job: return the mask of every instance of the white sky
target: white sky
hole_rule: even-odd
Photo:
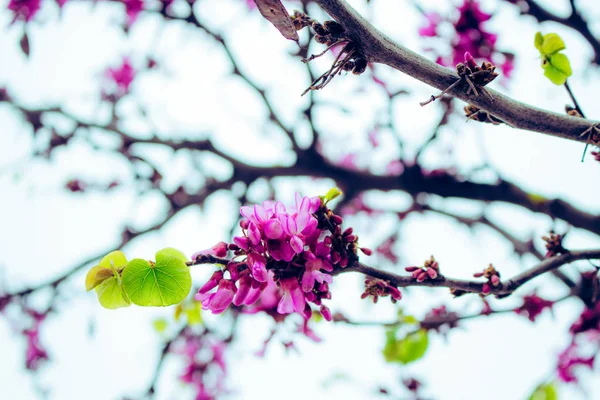
[[[142,15],[128,38],[113,25],[123,14],[116,4],[67,4],[59,22],[56,8],[46,0],[37,22],[29,27],[32,55],[28,62],[17,48],[22,25],[9,26],[10,14],[0,11],[0,83],[8,83],[18,100],[33,107],[63,102],[73,114],[92,119],[107,111],[95,107],[103,69],[128,53],[138,65],[150,50],[169,73],[149,73],[134,82],[132,96],[123,109],[134,116],[136,103],[148,107],[154,127],[174,137],[209,133],[218,147],[255,163],[287,162],[286,142],[272,126],[264,122],[265,110],[255,94],[238,79],[229,78],[229,65],[217,46],[203,34],[176,23],[162,30],[158,17]],[[568,344],[567,328],[580,313],[581,304],[571,301],[559,305],[552,316],[546,312],[535,325],[524,318],[508,315],[469,321],[445,338],[433,334],[428,354],[419,362],[402,368],[385,364],[380,352],[384,338],[383,330],[321,323],[315,328],[325,342],[316,345],[300,337],[296,342],[302,354],[286,356],[278,343],[274,343],[263,360],[252,356],[270,332],[272,322],[261,316],[243,319],[238,343],[229,353],[231,387],[237,391],[231,398],[291,399],[372,398],[378,384],[392,386],[403,376],[424,377],[428,395],[440,399],[524,399],[536,385],[553,374],[557,354]],[[161,218],[162,201],[154,195],[138,199],[131,188],[123,187],[110,196],[97,193],[81,196],[64,193],[61,188],[67,177],[97,177],[102,182],[133,179],[120,159],[94,151],[81,139],[73,149],[57,151],[50,164],[39,162],[24,165],[19,181],[10,174],[0,176],[1,203],[0,262],[10,290],[46,281],[85,257],[117,245],[123,221],[142,228]],[[53,360],[34,379],[23,371],[24,344],[14,336],[4,318],[0,320],[0,399],[36,399],[35,385],[50,389],[49,399],[105,400],[138,395],[147,388],[162,341],[150,326],[154,317],[171,315],[172,309],[145,309],[134,307],[116,311],[102,310],[93,294],[83,294],[83,273],[62,287],[73,299],[59,303],[61,312],[44,323],[42,335]],[[468,123],[456,118],[451,129],[443,129],[437,148],[425,156],[429,166],[445,166],[456,158],[464,169],[482,162],[481,148],[504,177],[548,198],[558,196],[589,212],[598,213],[600,167],[590,161],[579,163],[583,145],[532,133]],[[248,14],[239,0],[202,1],[199,8],[200,19],[215,29],[224,31],[245,73],[268,89],[269,97],[287,125],[303,126],[296,112],[308,101],[298,96],[308,84],[303,65],[285,55],[295,49],[256,14]],[[415,264],[434,253],[446,275],[466,278],[492,261],[508,277],[533,260],[520,265],[508,245],[494,233],[480,227],[474,235],[450,221],[432,216],[410,218],[402,228],[400,244],[405,262]],[[508,90],[515,98],[559,112],[569,99],[562,88],[551,85],[543,76],[531,42],[537,27],[531,18],[518,19],[516,10],[487,0],[485,9],[497,11],[489,29],[501,32],[499,47],[517,52],[517,68]],[[385,95],[365,77],[340,77],[317,96],[325,102],[336,102],[352,110],[348,115],[326,106],[316,112],[319,127],[347,151],[363,149],[373,119],[384,112]],[[222,193],[211,197],[203,210],[192,208],[174,218],[161,232],[133,242],[125,251],[129,257],[153,257],[156,250],[170,245],[190,254],[227,238],[229,222],[237,217],[236,203]],[[377,70],[396,87],[410,88],[415,95],[402,98],[393,106],[400,133],[411,153],[428,135],[440,112],[436,106],[421,108],[417,102],[430,96],[432,89],[385,67]],[[589,67],[590,49],[572,32],[550,23],[542,29],[562,34],[575,72],[569,82],[587,114],[595,115],[600,78],[598,69]],[[378,0],[368,18],[394,39],[414,50],[422,49],[416,33],[422,17],[406,2],[395,5]],[[330,308],[360,319],[390,321],[396,310],[385,301],[374,307],[359,299],[361,277],[337,276]],[[0,106],[0,168],[21,158],[30,147],[31,137],[16,114]],[[488,215],[523,239],[534,233],[539,236],[551,227],[549,219],[508,205],[495,205]],[[478,311],[476,297],[452,300],[445,290],[415,289],[400,302],[407,312],[420,317],[433,306],[445,303],[452,309]],[[189,175],[188,155],[154,151],[160,166],[170,166],[164,184],[173,189],[181,182],[192,185],[199,176]],[[184,399],[182,386],[175,380],[182,366],[173,357],[167,362],[156,399]],[[366,246],[376,245],[394,225],[382,219],[374,232],[371,219],[360,217],[350,221]],[[278,181],[278,195],[290,200],[297,189],[311,195],[323,193],[331,182]],[[519,292],[527,293],[535,287],[548,298],[559,298],[564,290],[543,277]],[[574,230],[566,243],[575,248],[598,247],[600,238]],[[379,172],[383,166],[373,160],[390,160],[396,155],[390,144],[363,162]],[[600,398],[600,380],[585,370],[581,379],[591,398]],[[478,211],[477,205],[438,199],[440,206],[466,212]],[[400,209],[407,205],[403,195],[381,195],[379,202]],[[129,117],[126,128],[142,133],[149,128],[137,117]],[[562,385],[560,398],[584,398],[579,390]],[[599,21],[600,10],[590,0],[579,2],[589,9],[589,19]],[[227,175],[227,168],[213,161],[207,167],[212,175]],[[567,0],[543,2],[557,11],[568,10]],[[194,269],[197,284],[207,277],[210,267]],[[500,308],[515,306],[518,298],[494,302]],[[456,147],[453,157],[439,151],[452,143]],[[425,9],[440,9],[438,1],[423,1]],[[205,316],[209,324],[219,327],[220,317]],[[389,132],[384,134],[384,143],[393,143]],[[324,70],[328,59],[314,63]],[[8,1],[0,0],[0,9],[5,10]],[[95,335],[87,334],[93,324]]]

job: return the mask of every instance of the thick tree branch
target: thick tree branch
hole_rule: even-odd
[[[361,263],[359,263],[353,266],[333,271],[331,275],[335,275],[348,272],[358,272],[376,278],[386,280],[399,287],[417,286],[440,287],[445,287],[461,291],[475,293],[482,293],[484,282],[448,278],[441,275],[435,279],[419,282],[411,276],[403,276],[371,267]],[[533,267],[507,280],[502,281],[500,285],[491,287],[491,293],[498,295],[509,295],[526,283],[535,278],[571,262],[581,260],[600,259],[600,249],[575,251],[547,259]]]
[[[315,0],[330,16],[342,24],[352,39],[360,48],[369,61],[388,65],[408,75],[440,90],[444,90],[457,81],[458,77],[454,72],[431,61],[394,42],[379,31],[343,0]],[[585,130],[598,123],[598,121],[592,121],[560,114],[540,109],[515,100],[486,87],[489,96],[471,94],[467,94],[468,84],[462,83],[447,92],[464,101],[488,112],[516,128],[547,134],[580,142],[586,142],[586,138],[580,136]]]

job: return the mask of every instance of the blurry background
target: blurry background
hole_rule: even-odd
[[[0,88],[6,88],[0,98],[0,293],[15,294],[0,316],[0,397],[8,399],[107,399],[142,398],[150,387],[164,342],[180,330],[172,310],[133,307],[112,311],[101,308],[94,293],[84,293],[84,275],[99,257],[121,246],[128,257],[152,258],[157,249],[172,245],[189,255],[223,240],[230,241],[238,220],[240,205],[275,198],[290,202],[296,190],[313,197],[338,184],[348,194],[339,202],[347,225],[353,227],[363,246],[381,250],[362,261],[399,272],[435,254],[445,275],[466,279],[492,262],[507,277],[538,262],[534,254],[545,251],[540,237],[551,229],[564,233],[572,223],[545,212],[533,212],[511,201],[480,201],[469,194],[461,197],[459,182],[468,181],[488,187],[505,180],[528,193],[530,204],[558,197],[592,216],[600,214],[600,166],[590,155],[580,164],[583,144],[473,121],[466,123],[460,100],[418,106],[436,90],[387,67],[376,66],[360,76],[338,76],[323,90],[299,96],[313,79],[329,68],[334,56],[329,53],[305,66],[297,54],[319,53],[325,46],[308,41],[307,30],[300,32],[303,50],[280,35],[248,1],[234,0],[175,1],[170,5],[146,0],[135,21],[128,23],[125,8],[134,9],[132,2],[69,0],[62,6],[46,0],[30,22],[16,21],[7,1],[0,0]],[[573,297],[544,312],[534,323],[511,312],[468,319],[445,335],[432,332],[426,356],[408,365],[387,364],[381,353],[386,338],[383,327],[321,322],[310,325],[323,342],[316,343],[295,331],[300,316],[290,316],[280,325],[264,314],[239,317],[234,341],[226,348],[228,399],[378,398],[380,386],[387,388],[394,398],[411,398],[401,380],[410,377],[424,382],[422,397],[440,399],[525,399],[539,383],[555,380],[557,356],[571,342],[568,330],[584,308],[581,301]],[[568,80],[588,118],[596,118],[599,72],[591,46],[576,31],[550,21],[541,25],[509,1],[481,0],[481,9],[493,15],[484,28],[499,35],[493,50],[514,53],[514,69],[509,78],[500,76],[491,86],[519,100],[560,113],[569,101],[566,91],[544,78],[532,40],[536,31],[559,33],[564,38],[575,75]],[[435,60],[439,54],[452,55],[453,25],[463,1],[386,2],[357,0],[349,2],[394,40]],[[394,322],[399,308],[418,319],[442,304],[461,314],[477,314],[484,304],[478,296],[451,297],[445,289],[411,288],[396,306],[384,298],[376,305],[361,299],[364,277],[346,273],[335,279],[330,309],[356,321]],[[176,354],[166,356],[156,387],[155,399],[194,399],[194,389],[180,381],[186,361]],[[550,275],[532,281],[508,299],[489,299],[493,309],[512,309],[522,304],[522,295],[533,292],[552,300],[568,294],[568,288]],[[39,340],[49,359],[33,371],[25,368],[31,318],[26,309],[48,314],[39,326]],[[600,398],[596,372],[581,368],[579,384],[560,384],[560,399]],[[599,247],[598,231],[571,227],[565,243],[572,249]],[[452,177],[450,186],[423,186],[401,179],[418,164],[423,183],[432,171]],[[218,336],[226,337],[232,327],[232,316],[203,314],[204,323]],[[600,7],[592,0],[576,2],[594,32],[599,32]],[[424,13],[433,11],[450,22],[440,23],[435,38],[418,31],[428,24]],[[312,2],[287,1],[287,10],[304,9],[316,20],[328,19]],[[542,5],[557,16],[568,16],[571,10],[567,0],[544,1]],[[482,216],[514,237],[513,244],[497,228],[476,222],[470,227],[451,215],[477,219]],[[192,270],[196,285],[202,284],[215,268],[199,265]],[[574,280],[591,264],[580,262],[560,269]],[[372,176],[399,176],[397,188],[381,187]],[[275,326],[277,330],[263,357],[255,356]],[[158,333],[153,322],[162,317],[170,323]],[[297,351],[283,345],[292,340]]]

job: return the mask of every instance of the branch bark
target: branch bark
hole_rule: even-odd
[[[437,287],[444,287],[472,293],[482,293],[484,282],[448,278],[441,275],[436,279],[419,282],[411,276],[403,276],[393,273],[377,269],[361,263],[359,263],[353,266],[333,271],[331,275],[336,275],[348,272],[358,272],[376,278],[386,280],[398,287],[418,286]],[[550,258],[543,261],[531,268],[507,280],[503,281],[500,285],[491,287],[491,294],[502,295],[509,295],[526,283],[535,278],[571,262],[581,260],[600,259],[600,249],[575,251]]]
[[[454,72],[435,63],[394,42],[379,31],[343,0],[315,0],[329,15],[344,26],[346,30],[363,53],[370,62],[385,64],[427,84],[441,91],[453,84],[459,78]],[[490,96],[467,94],[468,84],[462,83],[451,89],[448,93],[491,114],[512,126],[521,129],[536,132],[585,143],[587,138],[580,136],[584,131],[600,122],[560,114],[544,110],[518,101],[486,87]]]

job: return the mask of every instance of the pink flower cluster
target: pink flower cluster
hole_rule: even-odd
[[[447,42],[451,42],[452,52],[446,55],[439,55],[436,61],[441,65],[454,67],[463,60],[463,55],[467,52],[471,53],[476,59],[483,58],[489,60],[501,67],[504,76],[509,77],[514,67],[513,61],[515,56],[511,53],[499,51],[496,47],[498,35],[485,30],[484,23],[491,19],[492,15],[482,11],[478,0],[464,0],[463,4],[457,8],[459,18],[445,19],[436,12],[424,13],[428,23],[419,29],[419,34],[423,37],[440,37],[439,25],[445,22],[449,23],[455,28],[451,38],[442,38]]]
[[[544,299],[540,297],[535,293],[529,295],[523,296],[523,304],[519,307],[515,309],[515,313],[526,316],[532,323],[542,312],[546,308],[551,309],[555,302],[548,300]]]
[[[23,20],[26,22],[30,22],[40,9],[41,0],[10,0],[8,5],[8,9],[14,13],[13,21],[19,20]]]
[[[33,319],[33,323],[32,327],[23,331],[24,336],[27,340],[27,345],[25,357],[25,364],[27,369],[34,371],[38,369],[42,363],[49,359],[48,355],[46,351],[42,346],[39,339],[39,329],[41,324],[45,318],[45,315],[30,310],[28,313]]]
[[[276,288],[281,296],[270,296],[267,300],[279,297],[276,308],[277,314],[301,313],[308,319],[313,314],[309,302],[321,307],[320,311],[326,320],[331,320],[331,313],[321,300],[332,298],[328,287],[333,278],[329,273],[336,268],[344,268],[357,259],[357,238],[350,228],[342,232],[342,218],[323,206],[319,197],[303,197],[296,193],[295,204],[288,208],[281,202],[266,201],[261,205],[242,207],[240,211],[243,218],[240,223],[242,235],[234,237],[232,244],[222,243],[203,253],[224,256],[230,251],[234,251],[234,256],[225,269],[214,272],[208,282],[201,287],[195,298],[202,302],[203,309],[208,309],[215,313],[222,313],[232,302],[236,306],[253,306],[265,292]]]
[[[196,392],[195,400],[214,400],[228,393],[225,383],[227,368],[224,351],[226,347],[226,343],[215,338],[207,332],[198,336],[187,330],[183,333],[184,340],[183,347],[177,351],[185,356],[186,360],[186,366],[183,374],[180,378],[183,382],[193,387]]]

